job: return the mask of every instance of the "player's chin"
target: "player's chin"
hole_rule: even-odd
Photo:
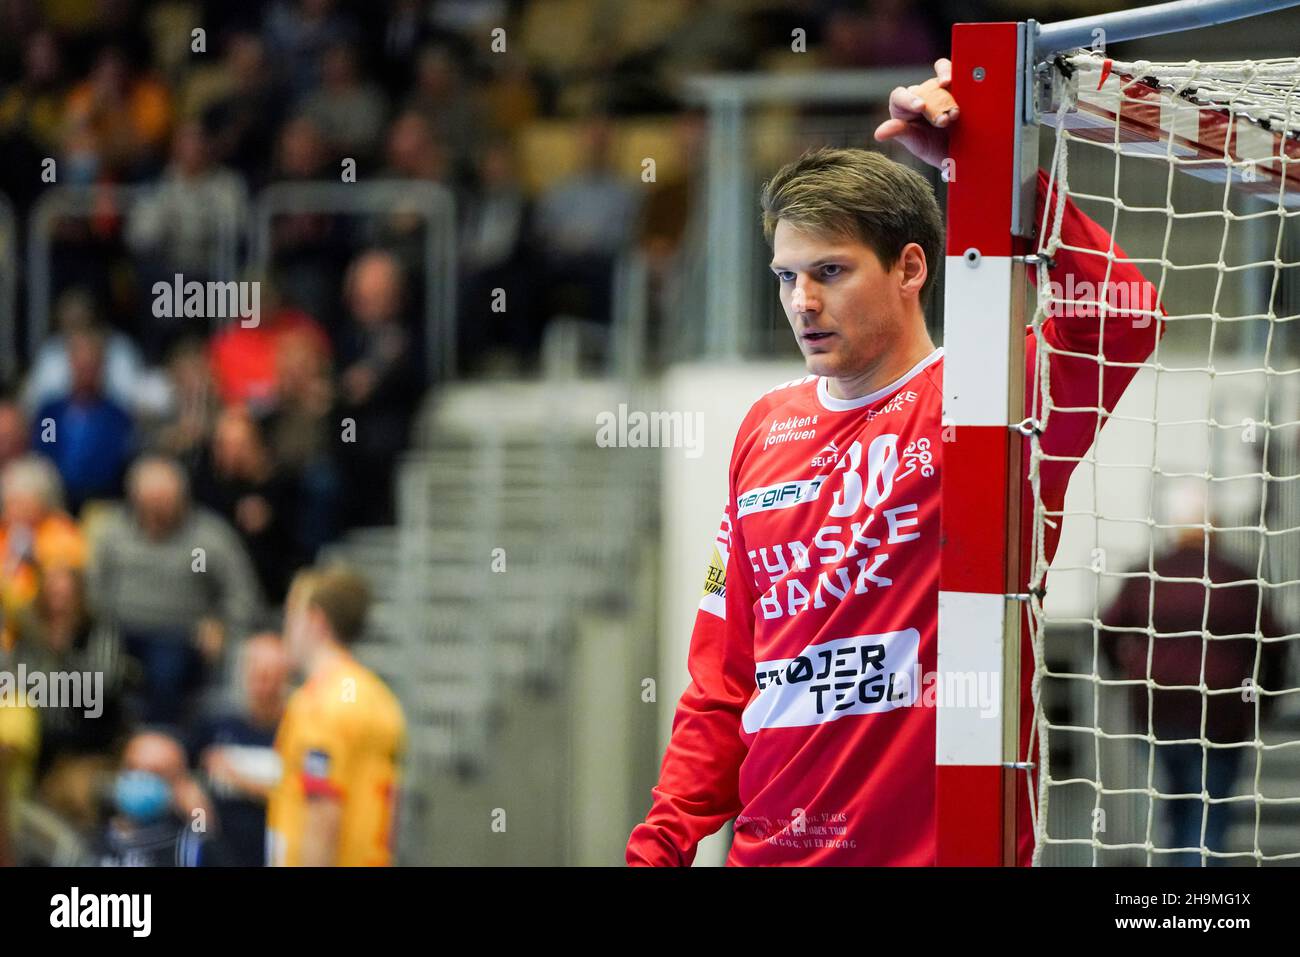
[[[824,352],[805,353],[805,365],[808,373],[823,377],[836,375],[840,365],[834,353]]]

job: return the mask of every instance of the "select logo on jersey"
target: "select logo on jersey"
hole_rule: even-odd
[[[815,456],[810,460],[809,467],[816,468],[833,465],[838,461],[840,450],[833,440]]]
[[[909,705],[919,676],[919,631],[913,628],[889,633],[849,637],[809,646],[797,657],[756,663],[755,679],[759,693],[745,709],[742,719],[745,732],[752,734],[762,729],[814,726],[849,715],[880,713]]]
[[[819,476],[810,480],[788,481],[747,491],[738,496],[736,505],[738,517],[772,509],[785,509],[816,499],[826,476]]]

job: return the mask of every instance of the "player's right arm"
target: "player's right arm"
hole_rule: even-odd
[[[308,796],[305,810],[301,865],[307,867],[330,867],[337,864],[339,840],[342,825],[343,807],[340,797],[333,794],[313,794]]]
[[[755,600],[748,573],[746,552],[735,521],[735,482],[729,482],[728,500],[719,544],[726,545],[724,595],[706,595],[696,616],[687,659],[691,682],[679,700],[658,783],[652,790],[653,803],[645,821],[632,830],[625,856],[629,865],[656,866],[690,866],[700,840],[718,830],[741,810],[738,788],[740,766],[748,749],[742,735],[741,716],[754,688],[753,640]]]

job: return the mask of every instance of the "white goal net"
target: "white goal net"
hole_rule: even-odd
[[[1056,414],[1098,413],[1096,441],[1076,467],[1062,511],[1045,509],[1036,477],[1050,456],[1031,438],[1034,551],[1028,578],[1040,775],[1034,789],[1036,863],[1112,865],[1300,864],[1300,677],[1292,650],[1300,624],[1300,339],[1294,332],[1300,300],[1300,59],[1207,63],[1117,62],[1095,52],[1074,52],[1042,66],[1038,78],[1054,88],[1040,124],[1052,133],[1050,175],[1062,198],[1037,225],[1039,254],[1053,258],[1063,247],[1061,212],[1065,195],[1104,227],[1155,288],[1167,316],[1164,332],[1109,416],[1099,393],[1107,361],[1103,333],[1096,404],[1082,408],[1054,397],[1044,325],[1051,321],[1107,323],[1120,308],[1149,323],[1151,304],[1117,301],[1126,291],[1049,283],[1041,264],[1033,327],[1040,343],[1035,381],[1040,429]],[[1062,537],[1049,569],[1043,543],[1050,528]]]

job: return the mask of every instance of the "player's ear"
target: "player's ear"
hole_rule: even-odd
[[[900,253],[895,269],[899,271],[899,280],[903,291],[913,295],[919,296],[925,284],[928,274],[928,265],[923,248],[917,243],[913,242],[905,245]]]

